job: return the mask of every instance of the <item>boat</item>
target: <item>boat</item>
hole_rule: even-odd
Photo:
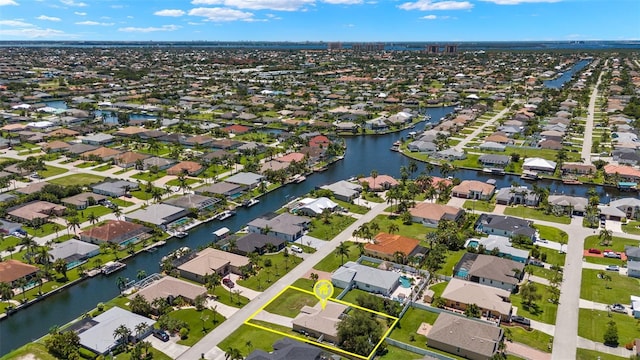
[[[220,221],[224,220],[236,214],[236,212],[232,210],[226,210],[216,215],[215,218]]]
[[[252,199],[246,200],[241,204],[246,207],[250,207],[260,202],[259,201],[258,199]]]
[[[183,238],[189,235],[189,233],[184,231],[178,231],[174,233],[174,236],[178,238]]]
[[[581,185],[582,183],[582,182],[576,179],[563,179],[563,184],[570,185]]]
[[[401,142],[401,141],[397,140],[399,141],[394,142],[391,148],[389,149],[392,151],[398,151],[400,150]]]
[[[298,174],[297,174],[293,176],[292,181],[294,183],[300,183],[307,179],[306,178],[306,177],[302,175]]]
[[[416,131],[412,131],[408,133],[408,137],[413,138],[417,135],[417,132]]]
[[[126,264],[120,262],[114,261],[110,261],[108,262],[102,266],[101,271],[104,275],[108,275],[110,274],[126,267]]]
[[[521,176],[521,179],[528,180],[537,180],[538,178],[538,174],[535,172],[527,170],[523,170],[523,172]]]

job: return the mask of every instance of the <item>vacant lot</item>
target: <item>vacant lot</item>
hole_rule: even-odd
[[[73,186],[74,185],[79,185],[83,186],[98,183],[104,180],[105,178],[97,175],[89,174],[85,174],[80,173],[66,176],[55,179],[50,180],[46,181],[53,184]]]
[[[640,279],[631,278],[624,276],[612,271],[602,271],[591,269],[583,269],[582,273],[581,292],[580,296],[582,299],[589,300],[606,304],[619,303],[630,303],[630,295],[637,295],[640,288]],[[609,277],[601,278],[597,277],[601,273]]]

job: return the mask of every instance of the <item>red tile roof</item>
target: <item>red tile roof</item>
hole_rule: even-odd
[[[10,283],[14,281],[36,272],[39,270],[37,266],[29,265],[17,260],[10,259],[0,263],[0,282]]]
[[[373,252],[392,256],[395,252],[399,251],[406,255],[411,254],[420,243],[419,240],[395,234],[381,233],[375,236],[375,243],[370,243],[365,245],[365,250]]]

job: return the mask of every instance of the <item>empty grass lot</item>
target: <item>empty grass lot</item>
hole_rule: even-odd
[[[55,167],[53,166],[47,165],[44,170],[38,171],[37,174],[43,178],[46,178],[62,174],[68,172],[68,170],[64,168]]]
[[[504,214],[516,217],[523,217],[527,219],[541,220],[563,224],[570,224],[571,220],[568,216],[557,217],[552,214],[545,214],[544,211],[529,207],[519,206],[515,207],[506,207],[504,210]]]
[[[70,175],[46,181],[53,184],[69,186],[78,185],[83,186],[98,183],[104,180],[105,178],[101,176],[90,174],[77,173],[77,174]]]
[[[392,224],[396,224],[399,230],[396,233],[396,234],[420,240],[424,242],[425,236],[428,232],[433,232],[437,230],[433,228],[428,228],[421,224],[413,223],[409,225],[404,224],[399,216],[391,215],[377,215],[370,223],[376,222],[382,232],[388,232],[389,226]]]
[[[635,339],[640,331],[640,327],[637,323],[637,320],[627,315],[615,313],[608,314],[606,311],[600,311],[589,309],[580,309],[579,314],[578,335],[597,342],[604,342],[604,335],[609,321],[614,321],[617,325],[619,340],[619,346],[623,346]]]
[[[480,201],[468,200],[464,202],[463,207],[465,209],[474,211],[491,212],[495,209],[495,205],[496,204],[485,201]]]
[[[255,349],[260,349],[269,352],[273,351],[272,344],[284,336],[272,332],[256,328],[250,325],[242,324],[237,330],[232,333],[224,340],[218,344],[219,348],[226,352],[231,348],[238,349],[242,354],[244,358]]]
[[[510,297],[513,306],[518,308],[517,314],[531,319],[549,324],[555,324],[558,305],[549,302],[550,294],[547,286],[540,284],[536,284],[538,294],[542,294],[542,298],[539,300],[533,303],[533,305],[527,308],[523,305],[521,296],[519,294],[515,294]]]
[[[514,342],[521,343],[544,352],[551,352],[548,345],[553,343],[553,337],[547,334],[537,330],[532,330],[528,331],[521,327],[516,326],[510,327],[503,326],[504,330],[509,329],[511,333],[511,337]]]
[[[301,309],[305,306],[314,306],[319,300],[313,295],[309,294],[293,289],[289,288],[272,301],[269,305],[264,308],[264,310],[270,313],[284,316],[294,318],[299,314]]]
[[[258,291],[261,291],[267,288],[275,281],[288,272],[303,260],[291,254],[286,258],[282,252],[271,255],[261,255],[262,260],[270,259],[272,265],[269,267],[262,267],[257,274],[246,279],[242,280],[238,280],[238,284],[245,287]]]
[[[580,298],[606,304],[619,303],[628,303],[631,295],[637,295],[640,284],[640,279],[632,278],[624,276],[612,271],[604,271],[605,274],[611,277],[611,281],[598,278],[598,274],[602,271],[591,269],[583,269],[582,274],[581,291]]]
[[[576,356],[576,360],[591,360],[595,359],[606,360],[626,360],[629,358],[621,357],[605,353],[602,353],[597,351],[578,348]]]
[[[562,242],[563,240],[566,245],[568,239],[568,234],[562,230],[557,228],[543,225],[534,224],[533,227],[539,231],[540,238],[555,242]]]
[[[180,339],[177,343],[182,345],[191,346],[197,342],[209,332],[214,329],[226,319],[221,315],[209,309],[205,309],[200,312],[192,308],[173,311],[167,316],[184,321],[188,324],[189,333],[186,339]],[[214,324],[214,317],[216,321]]]
[[[352,242],[345,242],[348,248],[348,256],[344,256],[344,259],[333,252],[328,255],[314,266],[313,268],[321,271],[332,272],[339,268],[342,264],[351,261],[356,261],[360,256],[360,252],[358,248],[358,245]]]
[[[313,218],[311,222],[310,230],[308,235],[314,237],[318,239],[326,240],[330,240],[346,229],[347,227],[356,221],[356,219],[352,217],[339,214],[332,214],[330,217],[329,223],[325,223],[322,219],[317,218]]]

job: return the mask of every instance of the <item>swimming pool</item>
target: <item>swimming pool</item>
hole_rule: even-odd
[[[402,287],[405,288],[410,288],[411,286],[411,279],[403,275],[404,276],[401,276],[399,280]]]
[[[477,248],[479,244],[479,242],[478,241],[474,240],[469,240],[466,245],[468,246],[466,247],[472,246],[470,247]]]
[[[177,220],[170,225],[177,227],[178,227],[186,224],[190,222],[192,218],[184,217]]]
[[[468,275],[468,270],[466,268],[462,267],[457,271],[457,276],[462,278],[466,278]]]

